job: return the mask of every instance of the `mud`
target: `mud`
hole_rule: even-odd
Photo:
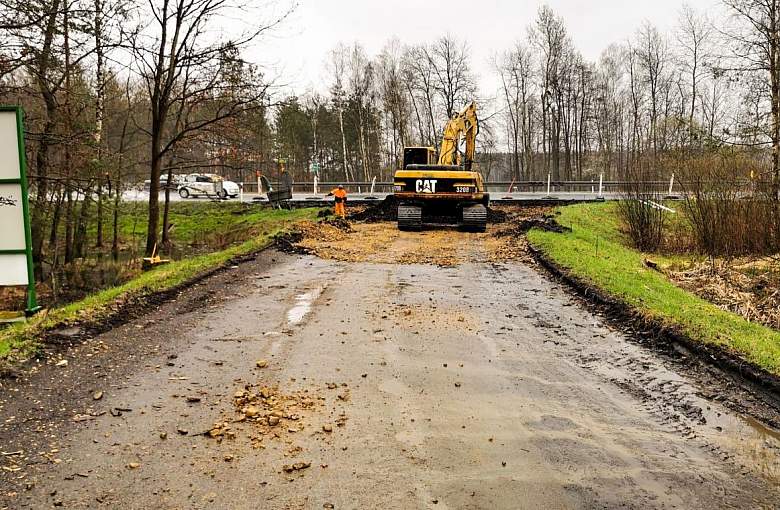
[[[397,221],[397,204],[394,197],[390,196],[375,205],[353,207],[348,205],[347,211],[348,219],[351,221],[365,222],[372,223],[376,222]]]
[[[541,207],[515,208],[491,208],[490,215],[492,219],[485,233],[473,233],[466,237],[454,227],[438,226],[424,228],[422,232],[402,232],[391,222],[366,221],[362,222],[338,220],[302,223],[296,231],[281,236],[278,240],[278,248],[287,253],[316,255],[322,258],[347,262],[362,262],[410,264],[432,264],[444,267],[451,267],[473,260],[475,252],[480,254],[484,261],[494,263],[512,260],[531,261],[524,236],[528,229],[542,224],[558,229],[557,223],[549,215],[550,209]],[[376,207],[368,210],[376,212]]]
[[[515,220],[510,228],[504,229],[496,234],[500,236],[520,236],[525,234],[530,230],[534,228],[546,231],[558,233],[571,232],[571,228],[560,224],[556,220],[554,216],[546,214],[542,214],[526,218]]]
[[[377,204],[365,206],[364,205],[348,208],[348,217],[349,221],[374,223],[377,222],[391,222],[397,220],[397,203],[393,197],[389,196]],[[499,205],[491,205],[488,209],[488,223],[494,224],[503,223],[512,219],[520,208],[514,207],[506,207]]]
[[[636,342],[634,335],[614,328],[602,312],[588,308],[562,285],[522,260],[499,254],[487,261],[493,242],[523,250],[522,239],[446,231],[388,236],[355,261],[270,251],[202,281],[143,316],[59,352],[59,356],[0,388],[0,502],[8,508],[326,508],[777,508],[780,497],[780,443],[777,432],[731,408],[721,395],[737,395],[699,378],[682,361]],[[340,230],[333,246],[347,248],[374,226],[353,225],[353,233]],[[401,264],[398,256],[431,251],[437,255]],[[446,255],[456,260],[445,265],[432,262]]]
[[[698,380],[703,387],[708,387],[705,393],[736,411],[757,419],[776,428],[780,428],[780,377],[771,374],[728,351],[713,345],[706,345],[691,339],[680,331],[637,313],[629,306],[607,295],[600,290],[576,278],[547,258],[542,252],[531,247],[533,258],[580,296],[583,305],[609,318],[611,324],[630,335],[631,340],[648,346],[675,363],[680,364],[690,377]]]

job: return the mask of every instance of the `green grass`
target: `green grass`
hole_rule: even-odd
[[[629,247],[627,238],[621,232],[615,203],[600,204],[584,204],[560,208],[558,220],[561,224],[572,227],[572,232],[563,234],[534,230],[527,235],[531,244],[542,250],[555,262],[570,271],[572,275],[590,283],[628,304],[649,318],[659,321],[668,326],[676,327],[693,340],[725,348],[775,375],[780,375],[780,332],[746,320],[735,314],[722,310],[710,303],[674,285],[662,273],[646,268],[643,263],[645,255]],[[673,265],[678,257],[669,257],[653,254],[648,257],[664,266]]]
[[[37,349],[37,337],[42,331],[66,325],[83,319],[96,320],[111,314],[114,308],[130,297],[147,295],[173,288],[190,280],[205,272],[221,266],[234,257],[254,252],[268,246],[276,235],[290,227],[293,223],[303,220],[313,220],[319,210],[310,208],[287,211],[272,210],[256,208],[259,210],[241,217],[263,232],[241,243],[220,251],[198,255],[169,263],[143,273],[122,285],[103,290],[78,301],[58,308],[54,308],[26,323],[11,325],[0,332],[0,359],[14,359],[27,357]],[[211,224],[210,220],[204,220],[204,224]]]
[[[221,242],[220,238],[230,233],[240,233],[248,228],[253,228],[262,222],[280,215],[282,212],[236,202],[217,202],[198,200],[171,202],[170,207],[169,220],[173,227],[171,234],[172,240],[177,246],[210,245]],[[121,244],[140,251],[144,247],[147,225],[147,204],[143,202],[122,202],[119,209],[118,232]],[[104,213],[103,219],[104,237],[109,245],[112,232],[112,210],[113,204],[108,204]],[[92,241],[95,237],[97,229],[95,216],[95,206],[90,209],[91,217],[87,234]],[[159,221],[162,222],[162,203]]]

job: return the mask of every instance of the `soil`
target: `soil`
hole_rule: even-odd
[[[429,227],[420,232],[400,232],[393,222],[367,222],[346,224],[341,222],[311,222],[302,224],[297,231],[283,236],[280,241],[281,248],[287,253],[313,254],[325,259],[347,262],[368,262],[390,264],[431,264],[443,267],[452,267],[467,262],[472,252],[472,246],[461,246],[464,241],[477,246],[487,262],[500,262],[510,260],[529,259],[524,234],[530,226],[523,231],[514,226],[519,222],[529,222],[529,225],[545,222],[550,225],[556,225],[553,220],[540,220],[539,215],[547,209],[529,208],[528,210],[502,211],[501,216],[507,223],[489,224],[485,233],[475,233],[466,237],[454,227]]]
[[[488,233],[475,235],[450,229],[397,233],[393,224],[315,224],[289,245],[318,255],[266,251],[178,291],[173,300],[158,303],[135,318],[103,332],[86,334],[24,368],[16,380],[0,380],[0,508],[396,508],[776,508],[780,497],[780,434],[730,405],[732,399],[764,405],[727,376],[702,372],[693,364],[642,342],[642,332],[616,329],[602,311],[591,308],[531,262],[522,236],[495,234],[514,225],[491,225]]]
[[[372,222],[397,221],[397,204],[392,196],[388,196],[376,205],[349,206],[347,209],[348,219],[351,221],[374,223]]]

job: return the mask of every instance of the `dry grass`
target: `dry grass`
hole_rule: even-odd
[[[686,269],[677,271],[670,271],[669,276],[676,284],[715,304],[722,309],[735,313],[752,322],[756,322],[780,330],[780,264],[773,258],[763,258],[755,260],[716,261],[712,263],[697,263]]]

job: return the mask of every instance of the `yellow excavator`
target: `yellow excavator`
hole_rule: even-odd
[[[461,112],[454,115],[448,122],[444,131],[438,157],[433,147],[404,147],[403,168],[396,171],[394,177],[394,196],[398,206],[398,229],[403,230],[421,230],[424,218],[439,223],[443,218],[447,224],[457,223],[464,229],[474,231],[485,231],[489,195],[485,190],[483,178],[479,172],[473,170],[477,136],[479,129],[476,103],[472,102]],[[465,152],[461,154],[459,146],[465,140]]]

